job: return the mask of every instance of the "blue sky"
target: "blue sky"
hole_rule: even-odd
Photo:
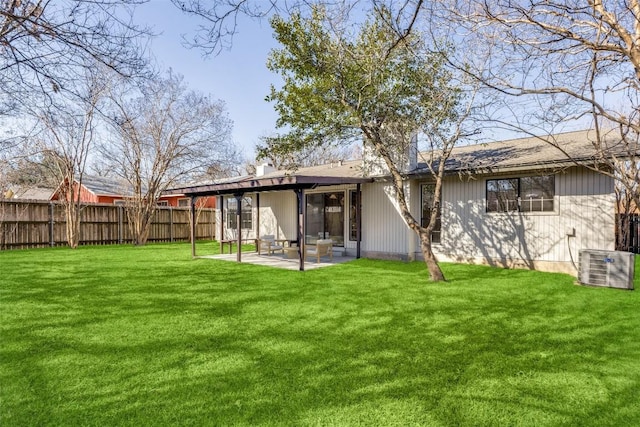
[[[272,105],[263,100],[269,91],[270,84],[279,82],[279,77],[266,69],[266,59],[270,50],[277,46],[268,22],[251,20],[245,18],[241,21],[231,49],[222,51],[219,55],[203,59],[202,52],[196,49],[187,49],[182,44],[182,34],[191,35],[200,23],[197,19],[183,14],[167,0],[153,0],[136,8],[136,20],[141,24],[148,24],[158,33],[163,33],[152,41],[151,50],[162,68],[171,68],[185,77],[185,81],[191,89],[203,92],[225,101],[230,118],[234,121],[233,139],[248,160],[252,160],[255,154],[254,148],[260,136],[273,133],[277,116]]]

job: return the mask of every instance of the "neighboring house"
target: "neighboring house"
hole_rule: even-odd
[[[4,192],[3,196],[7,199],[20,200],[49,200],[55,190],[51,189],[38,187],[28,187],[16,186],[10,188]]]
[[[80,203],[124,204],[126,197],[130,192],[127,188],[127,184],[108,178],[96,176],[84,175],[82,180],[82,184],[79,188],[80,194]],[[158,206],[184,207],[188,207],[191,199],[183,194],[163,194],[158,201]],[[215,198],[211,197],[206,200],[201,207],[211,208],[215,208]],[[48,199],[53,201],[58,200],[62,197],[60,189],[57,189]],[[76,189],[78,189],[78,182],[75,182]]]
[[[613,179],[582,166],[595,162],[588,131],[555,135],[565,152],[573,157],[572,161],[559,150],[536,138],[525,138],[456,148],[446,165],[447,173],[443,186],[440,221],[433,235],[433,249],[440,261],[454,261],[575,273],[579,250],[587,248],[613,250],[615,245],[615,201]],[[189,196],[218,196],[221,217],[220,230],[225,238],[236,238],[238,202],[240,202],[242,238],[251,238],[272,233],[276,238],[297,241],[304,235],[304,244],[313,244],[318,238],[331,238],[337,248],[353,256],[407,260],[421,259],[419,240],[403,221],[396,206],[391,183],[384,173],[374,175],[366,172],[375,169],[375,158],[300,169],[291,174],[262,165],[255,175],[212,184],[181,188],[172,191]],[[407,162],[406,187],[410,206],[416,219],[428,221],[434,188],[432,176],[423,161],[427,153],[416,154]]]

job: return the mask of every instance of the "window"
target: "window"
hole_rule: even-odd
[[[421,223],[422,227],[426,227],[430,222],[433,210],[435,198],[435,184],[424,184],[422,187],[422,214]],[[436,221],[433,231],[432,229],[431,239],[432,243],[441,243],[441,208],[439,204],[436,215]]]
[[[165,207],[169,206],[169,202],[165,200],[160,200],[158,201],[157,202],[157,206]]]
[[[242,197],[241,216],[241,229],[252,229],[252,200],[250,196]],[[227,228],[232,229],[236,229],[237,219],[236,220],[237,210],[237,199],[233,198],[229,198],[227,201]]]
[[[486,180],[486,188],[487,212],[507,212],[511,211],[530,212],[554,212],[555,178],[552,174],[543,176],[532,176],[517,178]]]
[[[306,197],[306,230],[305,243],[314,245],[317,239],[332,239],[334,246],[344,246],[345,196],[345,192],[333,192],[329,193],[320,193],[308,194]]]
[[[190,199],[188,198],[180,198],[182,199],[178,199],[178,207],[189,207],[190,205]]]

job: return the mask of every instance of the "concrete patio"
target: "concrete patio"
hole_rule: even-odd
[[[280,254],[274,254],[268,255],[264,254],[260,255],[256,252],[242,252],[241,261],[243,263],[267,266],[284,269],[293,270],[299,270],[300,263],[298,259],[290,259]],[[341,256],[334,255],[332,260],[325,257],[321,258],[320,264],[314,259],[309,259],[305,262],[304,267],[305,271],[320,268],[326,267],[351,261],[356,259],[355,257]],[[197,258],[203,258],[237,262],[237,253],[229,254],[209,255],[197,256]]]

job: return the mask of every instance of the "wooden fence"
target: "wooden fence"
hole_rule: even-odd
[[[616,249],[640,254],[640,214],[619,214],[616,218]]]
[[[58,203],[42,201],[22,201],[0,200],[0,250],[30,248],[67,245],[64,206]],[[80,245],[99,245],[128,243],[133,242],[128,224],[126,212],[124,206],[101,204],[89,204],[81,206]],[[158,207],[151,224],[148,242],[190,241],[190,221],[189,208]],[[215,239],[215,209],[201,209],[197,217],[196,232],[196,239]]]

